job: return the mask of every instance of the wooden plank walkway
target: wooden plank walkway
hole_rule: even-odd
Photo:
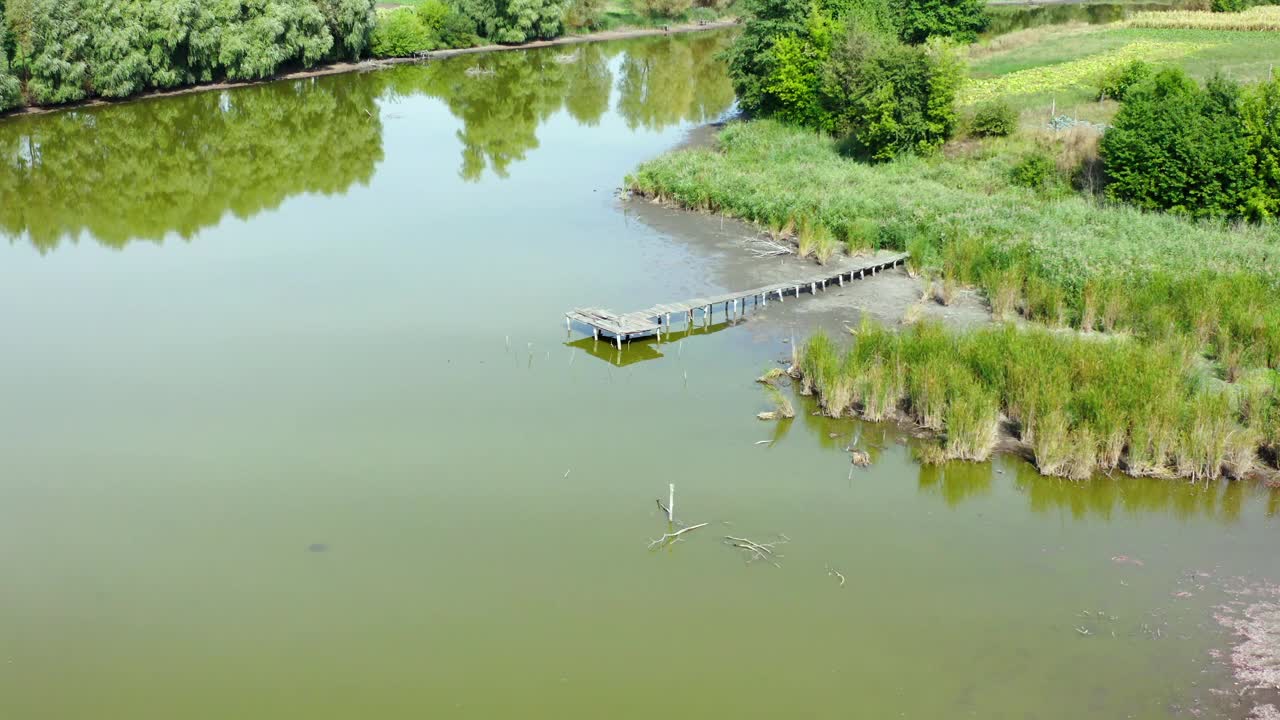
[[[827,267],[791,281],[747,290],[659,305],[644,310],[620,314],[597,308],[578,308],[566,313],[566,327],[571,330],[574,323],[591,328],[592,334],[598,339],[601,334],[613,338],[618,347],[624,342],[634,338],[655,335],[660,339],[663,332],[669,332],[673,318],[682,319],[691,326],[697,315],[705,323],[711,322],[717,306],[721,306],[726,318],[745,313],[749,303],[754,307],[765,307],[771,298],[782,302],[786,296],[799,297],[802,292],[813,294],[833,283],[842,286],[845,282],[863,278],[905,263],[908,253],[900,253],[873,259],[860,265],[846,266],[837,270]]]

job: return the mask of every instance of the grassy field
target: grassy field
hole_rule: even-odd
[[[1247,267],[1272,279],[1280,277],[1280,230],[1274,226],[1235,227],[1216,223],[1196,223],[1168,215],[1146,213],[1124,206],[1104,204],[1066,189],[1035,191],[1013,186],[1008,175],[1013,164],[1037,143],[1030,137],[989,139],[960,156],[904,159],[881,165],[860,164],[840,157],[831,138],[767,120],[732,125],[720,134],[718,148],[669,153],[641,166],[627,181],[634,190],[693,208],[735,216],[776,228],[810,219],[829,228],[839,237],[856,244],[906,247],[919,237],[980,239],[1000,253],[1036,265],[1037,272],[1079,292],[1089,279],[1114,276],[1133,277],[1184,271],[1187,266],[1225,273]],[[943,263],[944,246],[924,250],[936,265]]]
[[[1129,27],[1154,28],[1195,29],[1239,31],[1280,31],[1280,7],[1270,6],[1259,6],[1235,13],[1215,13],[1202,11],[1146,12],[1137,14],[1124,23]]]
[[[1203,79],[1217,72],[1239,81],[1263,80],[1280,55],[1280,33],[1193,29],[1159,29],[1132,27],[1070,25],[1021,31],[989,40],[968,50],[971,81],[962,94],[961,103],[971,104],[995,97],[1002,97],[1021,110],[1046,109],[1053,103],[1062,108],[1088,105],[1094,100],[1098,75],[1114,64],[1132,59],[1182,67],[1195,77]],[[1182,16],[1192,13],[1167,13]]]

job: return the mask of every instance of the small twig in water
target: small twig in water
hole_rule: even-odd
[[[566,478],[568,477],[571,472],[571,469],[567,469],[563,477]]]
[[[664,534],[661,538],[651,541],[649,547],[651,549],[656,545],[666,543],[668,540],[673,541],[683,534],[701,528],[710,523],[700,523],[700,524],[687,527],[674,532]]]
[[[758,445],[771,443],[773,441],[771,440],[763,440],[753,443],[758,446]]]
[[[844,575],[837,570],[827,565],[828,575],[838,577],[839,581],[839,586],[844,587],[846,583],[846,579]]]

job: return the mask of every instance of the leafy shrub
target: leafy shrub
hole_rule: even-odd
[[[566,28],[571,31],[589,31],[601,29],[603,25],[604,10],[605,4],[604,0],[572,0],[566,8],[563,22]]]
[[[435,35],[423,22],[418,12],[412,9],[404,8],[381,14],[373,35],[371,50],[376,57],[406,57],[418,52],[431,50],[438,47]]]
[[[1099,83],[1098,100],[1108,99],[1123,100],[1128,90],[1132,87],[1150,78],[1153,73],[1153,67],[1142,60],[1133,60],[1127,63],[1110,68],[1103,75]]]
[[[906,153],[930,154],[954,133],[958,121],[954,99],[962,78],[961,64],[948,49],[938,44],[923,47],[903,45],[860,33],[853,33],[833,51],[826,75],[827,101],[836,117],[835,128],[849,133],[841,145],[844,154],[872,161],[885,161]]]
[[[710,22],[715,20],[719,17],[718,10],[707,6],[699,6],[693,8],[687,13],[687,17],[690,22]]]
[[[1213,12],[1224,13],[1231,13],[1243,11],[1249,6],[1246,0],[1212,0],[1210,7]]]
[[[439,0],[427,0],[417,7],[416,11],[420,20],[436,39],[438,47],[457,48],[474,46],[477,42],[475,23],[466,15],[453,6]]]
[[[1017,129],[1018,121],[1018,114],[1008,103],[1001,100],[992,100],[979,105],[974,111],[970,124],[970,130],[973,135],[981,137],[1007,136],[1011,134]]]
[[[1103,136],[1100,151],[1108,182],[1107,196],[1149,209],[1172,211],[1198,217],[1241,214],[1248,169],[1248,146],[1240,113],[1240,87],[1220,78],[1211,79],[1203,90],[1181,70],[1173,69],[1158,72],[1152,79],[1130,89],[1111,129]]]
[[[640,13],[651,18],[662,18],[669,19],[681,17],[692,7],[692,0],[634,0],[633,5]]]
[[[932,37],[951,38],[959,42],[970,43],[976,41],[977,35],[988,27],[990,19],[986,12],[984,0],[901,0],[899,8],[901,26],[899,32],[900,37],[905,43],[920,44]]]
[[[1053,159],[1043,152],[1034,152],[1026,156],[1015,165],[1010,172],[1010,182],[1017,186],[1034,189],[1041,189],[1049,186],[1056,173],[1056,166]]]

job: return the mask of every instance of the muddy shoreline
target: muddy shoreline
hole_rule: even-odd
[[[835,337],[846,337],[865,317],[896,329],[924,320],[933,320],[952,330],[973,329],[996,322],[984,295],[974,288],[961,288],[947,306],[934,299],[929,281],[900,267],[828,290],[794,303],[773,304],[748,316],[742,324],[756,342],[776,344],[789,355],[792,343],[820,329]],[[679,242],[703,260],[716,284],[727,289],[762,286],[782,282],[817,265],[816,260],[789,255],[762,258],[752,251],[760,239],[769,237],[768,231],[755,224],[727,216],[687,209],[636,193],[627,193],[621,201],[623,212]],[[1002,417],[992,453],[1016,456],[1034,464],[1033,448],[1019,437],[1013,424]],[[714,148],[716,134],[724,125],[723,121],[695,127],[674,151]],[[1280,487],[1280,471],[1265,464],[1253,467],[1241,480]],[[937,439],[939,433],[925,432],[902,420],[888,421],[905,434],[920,439]],[[1016,324],[1028,324],[1022,319],[1013,319]]]
[[[94,98],[77,102],[47,106],[31,105],[0,113],[0,121],[10,118],[46,114],[70,110],[121,104],[142,100],[245,87],[282,81],[304,79],[356,72],[370,71],[401,64],[426,62],[463,55],[515,51],[654,36],[712,31],[729,28],[738,24],[737,18],[700,24],[675,25],[668,28],[640,28],[605,31],[580,35],[567,35],[551,40],[531,42],[513,45],[488,45],[432,51],[413,57],[370,59],[357,62],[339,62],[308,69],[281,73],[257,80],[212,82],[171,89],[149,91],[118,99]]]

